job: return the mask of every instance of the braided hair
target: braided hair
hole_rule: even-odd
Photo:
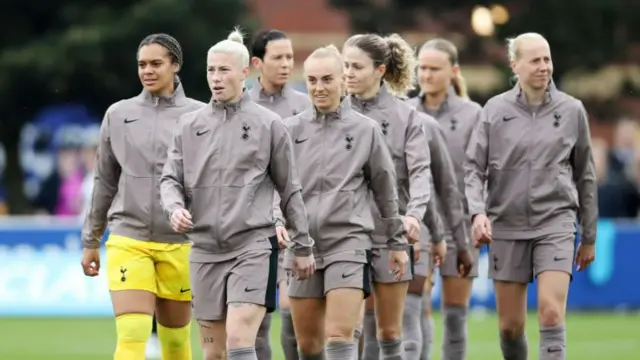
[[[183,62],[183,54],[181,46],[179,42],[173,37],[167,34],[162,33],[158,33],[149,35],[142,40],[138,48],[139,51],[143,46],[145,46],[153,44],[157,44],[163,47],[167,50],[168,54],[172,61],[174,63],[181,67]]]

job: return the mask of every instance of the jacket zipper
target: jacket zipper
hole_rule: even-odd
[[[215,241],[218,242],[220,249],[222,246],[222,240],[220,237],[220,230],[222,223],[220,219],[221,208],[222,200],[222,187],[218,185],[217,190],[217,200],[215,207],[216,208],[215,215],[215,221],[219,222],[215,229]],[[228,136],[224,136],[224,143],[223,148],[225,160],[227,160],[228,154]],[[226,106],[223,111],[222,124],[222,128],[226,130],[227,123],[226,125],[227,117],[227,111]],[[222,180],[223,172],[219,166],[218,173],[218,178]]]
[[[322,195],[324,191],[324,175],[320,175],[320,189],[318,197],[318,201],[315,221],[314,226],[314,234],[320,234],[320,212],[322,208]],[[321,136],[322,142],[321,149],[325,149],[326,137],[326,127],[327,125],[326,120],[326,116],[322,114],[321,119],[321,125],[322,131]],[[323,174],[324,174],[326,170],[325,161],[325,152],[320,150],[321,157],[321,161],[320,168]]]
[[[155,233],[155,220],[154,216],[155,212],[156,192],[156,159],[155,155],[156,149],[156,128],[159,117],[159,112],[158,108],[159,104],[159,98],[156,98],[154,106],[155,115],[153,123],[152,132],[152,152],[154,155],[153,159],[152,176],[151,197],[152,201],[151,202],[150,211],[151,209],[150,218],[150,230],[149,239],[153,240]]]
[[[531,145],[532,141],[530,136],[528,139],[528,149],[527,153],[528,163],[527,186],[527,200],[526,211],[527,225],[530,229],[531,225],[531,201],[532,203],[531,194],[531,178],[533,166],[532,165],[532,160],[531,155],[533,150]],[[535,111],[532,114],[532,118],[531,125],[532,129],[531,134],[535,134],[535,130],[537,115]]]

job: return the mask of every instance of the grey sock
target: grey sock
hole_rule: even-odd
[[[422,296],[410,293],[406,295],[403,317],[403,343],[406,360],[419,360],[422,347],[423,338],[420,323],[420,318],[423,317],[422,306]]]
[[[465,358],[466,348],[466,317],[467,311],[466,307],[452,306],[444,305],[444,327],[443,350],[443,360],[462,360]]]
[[[303,354],[300,354],[300,360],[324,360],[324,352],[320,352],[320,353],[313,355],[307,356]]]
[[[255,347],[244,347],[246,348],[227,349],[227,360],[258,360],[256,352]]]
[[[353,342],[337,341],[328,341],[325,346],[326,358],[328,360],[353,360],[354,351],[355,345]]]
[[[267,313],[264,317],[262,322],[258,330],[255,345],[255,350],[257,354],[258,359],[263,360],[271,360],[272,357],[270,343],[270,334],[271,314]]]
[[[360,340],[362,335],[362,325],[361,325],[355,329],[353,337],[354,337],[354,342],[355,346],[354,353],[354,359],[358,359],[360,358],[359,349]]]
[[[422,347],[420,355],[420,360],[431,360],[431,351],[433,343],[434,322],[432,316],[426,316],[425,312],[426,308],[428,299],[429,301],[429,294],[425,292],[422,297],[422,306],[421,310],[420,319],[422,334]]]
[[[363,324],[364,348],[362,358],[364,360],[378,360],[379,358],[380,351],[377,338],[377,327],[376,322],[375,315],[374,311],[366,311],[365,314]]]
[[[528,349],[526,337],[524,333],[518,337],[514,339],[506,338],[502,333],[500,336],[500,345],[504,360],[528,360]]]
[[[404,352],[403,345],[401,340],[383,340],[379,342],[381,350],[380,359],[389,360],[404,360]]]
[[[281,321],[281,333],[280,340],[284,355],[285,360],[297,360],[299,359],[297,347],[297,343],[291,315],[290,309],[280,309]]]
[[[555,325],[557,326],[545,327],[540,327],[540,341],[539,360],[566,360],[566,339],[565,337],[566,333],[564,325]]]

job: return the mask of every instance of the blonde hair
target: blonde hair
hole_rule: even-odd
[[[506,38],[507,45],[507,49],[509,61],[516,61],[520,56],[520,48],[523,41],[530,40],[542,40],[547,42],[546,38],[538,33],[531,32],[527,33],[524,33],[512,38]]]
[[[457,47],[451,42],[445,39],[437,38],[425,42],[420,49],[420,52],[429,49],[433,49],[444,53],[447,55],[452,66],[459,66],[459,56]],[[466,80],[459,70],[452,79],[452,85],[456,94],[460,97],[465,98],[469,98]]]
[[[395,95],[403,95],[414,86],[416,72],[417,62],[413,48],[401,37],[397,34],[392,34],[386,37],[382,37],[376,34],[359,34],[351,37],[345,42],[344,47],[355,47],[366,53],[373,60],[374,66],[386,65],[386,69],[383,79],[387,84],[391,93]]]
[[[320,47],[316,49],[309,55],[305,61],[305,65],[308,60],[313,59],[331,58],[335,60],[342,71],[344,66],[340,52],[338,48],[335,45],[331,44],[326,46]]]
[[[249,52],[247,48],[243,43],[243,39],[244,37],[239,27],[237,27],[228,35],[227,39],[221,41],[217,43],[208,50],[208,54],[217,53],[223,53],[230,54],[236,57],[241,66],[245,67],[249,66],[250,57]]]

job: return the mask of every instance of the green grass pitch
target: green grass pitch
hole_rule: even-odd
[[[107,318],[90,319],[70,318],[0,318],[0,360],[110,360],[115,343],[115,338],[113,321]],[[568,317],[568,360],[631,360],[640,358],[640,315],[636,313],[570,313]],[[495,315],[478,313],[469,317],[469,337],[468,360],[497,360],[501,358],[497,338],[497,320]],[[538,338],[536,315],[532,314],[528,317],[527,332],[530,349],[529,359],[538,359]],[[272,324],[273,360],[283,359],[279,344],[280,319],[275,315]],[[436,332],[435,359],[440,359],[439,345],[442,333],[439,326],[440,318],[436,313]],[[197,328],[193,329],[194,360],[202,358],[197,337]]]

